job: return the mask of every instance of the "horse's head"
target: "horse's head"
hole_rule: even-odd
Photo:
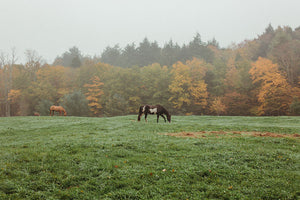
[[[65,110],[64,112],[64,116],[67,116],[67,112]]]
[[[167,119],[169,122],[170,124],[171,122],[171,115],[167,115]]]

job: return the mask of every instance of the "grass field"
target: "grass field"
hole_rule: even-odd
[[[300,199],[300,117],[223,117],[201,116],[172,116],[172,123],[156,123],[156,116],[148,116],[148,123],[136,121],[137,116],[128,116],[105,118],[56,117],[22,117],[0,118],[0,199],[157,199]]]

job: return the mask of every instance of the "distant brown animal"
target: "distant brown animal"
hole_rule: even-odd
[[[41,115],[37,112],[34,112],[34,116],[39,116]]]
[[[143,105],[145,106],[140,106],[139,110],[138,121],[140,121],[143,114],[145,114],[145,120],[147,123],[147,115],[150,114],[156,114],[157,116],[157,124],[159,120],[159,116],[163,117],[163,118],[166,123],[166,119],[164,115],[166,115],[168,122],[171,122],[171,115],[169,113],[163,106],[159,105]]]
[[[67,117],[67,113],[65,109],[61,106],[51,106],[50,109],[50,116],[53,116],[54,112],[54,111],[59,112],[59,114],[61,117],[63,112],[65,117],[66,115]],[[52,115],[51,113],[52,111]]]

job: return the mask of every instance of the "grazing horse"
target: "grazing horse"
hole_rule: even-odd
[[[163,117],[166,123],[166,119],[164,115],[166,115],[168,121],[171,122],[171,115],[169,113],[163,106],[159,105],[143,105],[145,106],[140,106],[139,110],[138,121],[140,121],[142,115],[145,114],[145,120],[147,123],[147,115],[150,114],[156,114],[157,116],[157,124],[159,120],[159,116]]]
[[[67,116],[67,113],[65,109],[61,106],[51,106],[50,109],[50,116],[53,116],[54,112],[55,111],[59,112],[59,115],[62,115],[62,111],[64,114],[64,116]],[[52,111],[52,115],[51,113]]]
[[[41,115],[37,112],[34,112],[34,116],[39,116]]]

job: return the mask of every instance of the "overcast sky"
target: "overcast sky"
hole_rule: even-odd
[[[19,62],[24,62],[24,53],[26,49],[34,50],[48,62],[52,63],[55,57],[67,51],[70,47],[77,46],[84,55],[101,55],[105,47],[119,44],[121,48],[133,42],[137,45],[146,37],[151,41],[157,41],[161,47],[171,39],[181,45],[192,40],[196,33],[199,32],[203,41],[211,40],[214,36],[219,43],[221,47],[226,47],[232,43],[238,43],[246,39],[253,39],[263,33],[270,22],[274,28],[287,25],[294,29],[300,26],[300,0],[0,0],[0,52],[9,52],[15,46]]]

